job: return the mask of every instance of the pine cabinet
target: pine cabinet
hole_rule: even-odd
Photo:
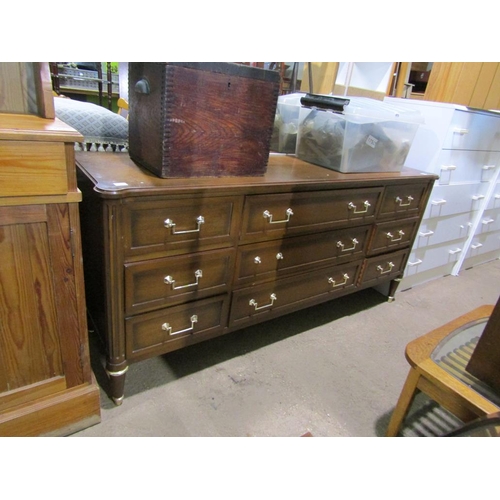
[[[100,421],[100,402],[99,391],[90,367],[78,205],[82,197],[76,186],[74,155],[74,141],[80,137],[75,131],[57,120],[19,114],[0,114],[0,436],[32,436],[69,434]]]

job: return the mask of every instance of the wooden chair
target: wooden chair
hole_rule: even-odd
[[[496,306],[488,305],[482,306],[414,340],[406,346],[405,355],[410,365],[410,370],[387,429],[386,436],[397,436],[415,396],[420,390],[444,408],[466,423],[487,415],[500,412],[500,393],[468,371],[467,366],[477,346],[482,340],[483,331],[493,332],[495,337],[496,352],[500,352],[500,299]],[[489,335],[488,339],[491,344],[492,335]]]

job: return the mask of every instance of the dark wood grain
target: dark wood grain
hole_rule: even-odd
[[[422,217],[435,176],[408,169],[394,173],[344,174],[306,163],[290,156],[272,155],[264,176],[232,177],[160,178],[137,164],[124,154],[76,153],[80,185],[83,195],[81,206],[84,255],[88,305],[106,347],[106,364],[111,373],[109,395],[115,400],[122,398],[126,370],[129,364],[221,335],[376,285],[388,284],[392,300],[404,269],[415,234],[415,228]],[[165,274],[171,274],[181,285],[194,282],[194,271],[209,261],[213,269],[193,288],[177,291],[164,287]],[[403,230],[406,236],[398,243],[386,244],[387,230]],[[178,336],[167,337],[160,327],[172,317],[173,331],[187,330]],[[191,330],[190,316],[199,314],[208,324],[199,323]],[[175,228],[164,226],[167,218],[176,223]],[[206,222],[198,226],[196,220],[201,214]],[[403,198],[403,204],[395,203],[397,197]],[[406,206],[409,195],[414,199]],[[219,254],[220,262],[212,261]],[[387,272],[389,261],[394,265]]]
[[[488,320],[488,321],[466,368],[469,372],[492,387],[500,393],[500,298],[499,298]]]
[[[252,68],[257,74],[250,78],[234,64],[214,63],[213,68],[208,64],[195,66],[164,63],[131,63],[129,67],[130,97],[130,155],[139,163],[160,177],[241,176],[256,176],[264,174],[266,170],[279,88],[279,81],[266,77],[267,70]],[[135,84],[142,79],[146,79],[150,88],[150,94],[139,93],[135,89]]]

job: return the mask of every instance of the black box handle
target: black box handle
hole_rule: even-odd
[[[338,113],[343,113],[345,107],[350,103],[350,99],[335,96],[331,96],[312,94],[309,93],[301,98],[301,104],[307,107],[315,107],[323,109],[328,109]]]

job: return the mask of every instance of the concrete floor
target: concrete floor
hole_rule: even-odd
[[[408,371],[403,349],[409,341],[480,305],[496,303],[500,293],[500,259],[462,272],[459,277],[447,276],[398,293],[391,304],[376,290],[367,290],[162,356],[131,365],[127,375],[124,403],[115,407],[102,390],[102,422],[73,435],[77,437],[101,436],[204,437],[232,436],[295,437],[309,432],[316,437],[382,437]],[[94,348],[92,354],[95,374],[102,388],[106,382],[99,354]]]

